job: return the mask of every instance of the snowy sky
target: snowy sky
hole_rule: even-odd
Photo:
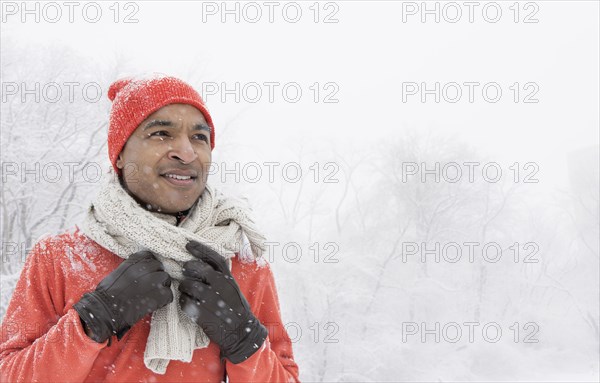
[[[313,2],[299,2],[284,9],[288,3],[278,2],[271,8],[263,3],[229,2],[229,10],[239,6],[237,14],[225,14],[221,2],[151,2],[120,3],[118,17],[109,2],[101,5],[102,14],[97,23],[87,22],[83,16],[83,2],[74,9],[71,24],[67,7],[61,6],[61,16],[55,24],[47,21],[58,17],[55,9],[39,9],[40,21],[36,23],[33,15],[4,14],[3,39],[18,39],[23,46],[33,43],[68,45],[100,67],[110,67],[119,58],[126,58],[130,73],[159,72],[178,75],[189,81],[239,84],[274,82],[300,84],[303,94],[300,102],[293,104],[282,99],[281,86],[275,90],[275,103],[268,103],[266,86],[262,85],[263,96],[258,103],[234,102],[232,96],[223,104],[219,94],[205,96],[217,123],[223,123],[240,112],[239,125],[250,129],[240,129],[241,139],[258,145],[262,137],[269,137],[269,143],[284,143],[299,137],[314,139],[334,139],[342,144],[351,141],[368,151],[369,142],[401,134],[407,128],[431,128],[448,133],[455,133],[493,158],[504,163],[535,161],[539,163],[546,183],[561,185],[566,178],[565,155],[570,151],[598,142],[598,3],[593,1],[554,1],[520,2],[518,17],[512,2],[497,2],[502,16],[493,24],[496,7],[480,1],[472,11],[473,23],[469,22],[469,8],[458,1],[458,8],[443,2],[429,2],[430,9],[439,6],[440,23],[435,22],[435,14],[424,14],[420,2],[348,1],[320,3],[318,17]],[[433,95],[423,104],[417,94],[402,102],[402,86],[408,82],[446,85],[453,82],[460,84],[463,95],[459,102],[433,102]],[[335,88],[321,89],[320,102],[312,103],[313,92],[309,87],[315,83],[335,83],[337,104],[322,103],[322,98]],[[485,102],[481,89],[485,83],[498,83],[503,97],[496,103]],[[469,103],[465,82],[478,82],[473,103]],[[520,82],[519,102],[514,104],[512,85]],[[533,90],[538,103],[524,103],[523,98]],[[290,23],[299,7],[302,12],[298,22]],[[94,18],[95,7],[86,10],[88,18]],[[138,22],[124,24],[126,14]],[[256,23],[249,22],[258,16],[257,10],[263,13]],[[457,22],[451,24],[458,12],[462,13]],[[324,23],[327,16],[337,23]],[[448,87],[450,98],[456,88]],[[270,8],[274,22],[268,22]],[[526,82],[535,84],[525,89]]]

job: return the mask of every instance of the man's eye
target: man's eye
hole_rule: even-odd
[[[202,134],[198,134],[194,135],[194,138],[197,139],[204,140],[202,141],[208,142],[208,139],[206,135]]]
[[[166,137],[168,136],[168,132],[164,131],[158,131],[154,132],[148,135],[151,136],[159,136]]]

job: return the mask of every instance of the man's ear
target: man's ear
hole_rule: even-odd
[[[122,169],[123,169],[124,164],[123,163],[122,155],[120,153],[117,159],[116,164],[117,168]]]

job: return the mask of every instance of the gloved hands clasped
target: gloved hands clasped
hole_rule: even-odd
[[[221,352],[221,359],[227,358],[234,364],[244,361],[256,352],[268,336],[268,331],[253,314],[248,303],[228,268],[224,258],[212,249],[198,242],[192,241],[185,248],[197,259],[186,262],[183,266],[184,277],[179,286],[181,294],[179,301],[182,311],[200,326],[211,340],[219,345]],[[87,293],[73,306],[89,330],[88,335],[95,341],[101,343],[109,339],[114,335],[120,340],[134,324],[146,315],[172,302],[173,298],[170,276],[164,271],[162,263],[156,259],[150,251],[142,251],[132,255],[101,281],[93,292]]]
[[[73,306],[81,318],[91,332],[90,338],[97,342],[101,343],[109,339],[114,335],[120,340],[130,327],[146,315],[170,303],[174,299],[170,288],[171,280],[168,274],[164,271],[162,263],[156,259],[150,251],[142,251],[131,255],[99,283],[95,291],[84,294],[80,301]]]
[[[237,364],[247,359],[259,349],[268,335],[268,331],[253,314],[248,303],[228,268],[224,258],[212,249],[196,241],[192,241],[186,245],[186,249],[197,259],[186,262],[183,266],[183,273],[184,277],[179,286],[181,294],[179,301],[182,310],[204,330],[210,340],[218,344],[221,350],[221,359],[228,358],[232,363]]]

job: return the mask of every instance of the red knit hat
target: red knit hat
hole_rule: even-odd
[[[119,172],[116,163],[118,157],[129,137],[148,116],[162,107],[171,104],[189,104],[201,111],[207,123],[211,127],[210,135],[211,151],[215,145],[215,137],[213,121],[200,95],[188,84],[174,77],[159,76],[148,78],[126,78],[115,81],[108,90],[108,97],[113,103],[110,115],[110,122],[108,132],[108,149],[110,162],[117,173]]]

